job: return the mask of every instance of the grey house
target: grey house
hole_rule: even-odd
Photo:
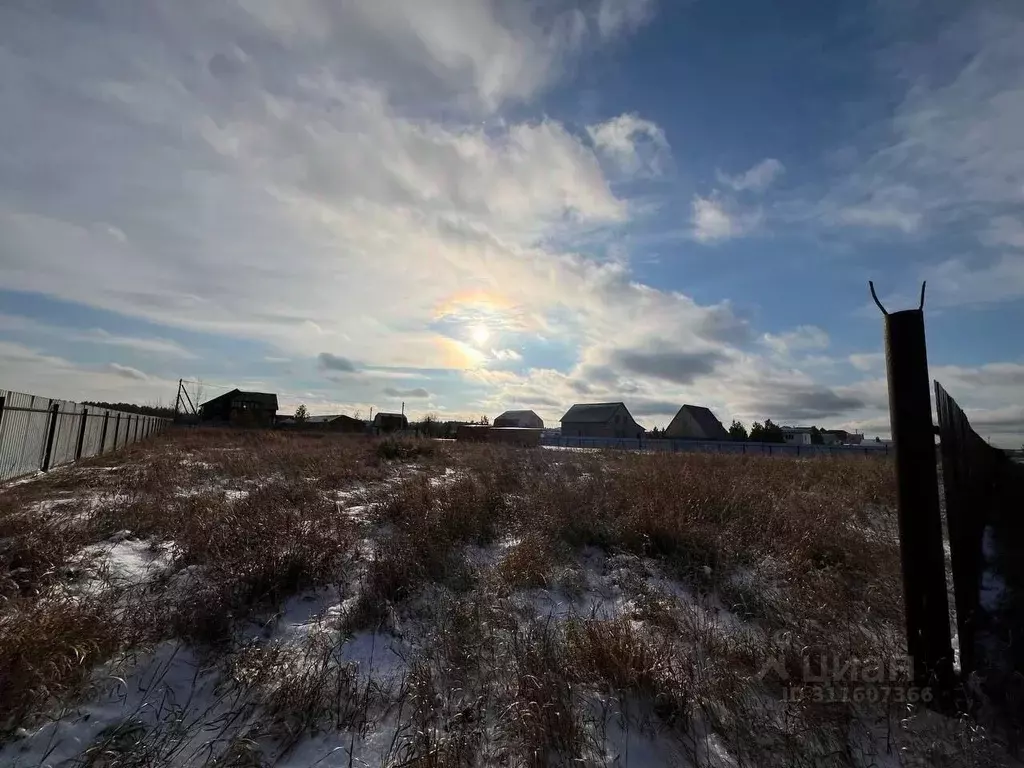
[[[667,438],[695,439],[719,441],[730,440],[729,434],[722,424],[707,407],[685,404],[680,409],[667,428],[665,434]]]
[[[617,403],[574,404],[561,419],[561,435],[568,437],[590,437],[637,438],[642,436],[645,430],[633,418],[622,401]]]
[[[499,416],[494,419],[493,426],[498,427],[514,427],[538,429],[544,429],[544,422],[533,410],[510,410],[504,412]]]

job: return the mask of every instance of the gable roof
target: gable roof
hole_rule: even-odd
[[[563,416],[559,421],[574,423],[605,423],[609,421],[619,407],[625,408],[624,403],[620,402],[612,403],[574,404]]]
[[[526,417],[530,417],[539,418],[538,414],[531,410],[507,410],[495,418],[497,419],[512,419]]]
[[[201,404],[201,407],[220,401],[227,399],[232,401],[239,398],[243,399],[247,401],[259,403],[268,409],[278,410],[278,404],[277,395],[273,393],[267,393],[243,391],[236,388]]]
[[[707,439],[720,440],[726,440],[730,437],[728,432],[709,408],[702,406],[684,404],[681,409],[686,411],[698,425]]]
[[[374,415],[373,422],[374,424],[378,424],[384,420],[400,420],[407,423],[407,419],[404,415],[400,413],[379,412]]]

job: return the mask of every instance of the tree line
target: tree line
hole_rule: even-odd
[[[174,409],[169,407],[153,405],[140,405],[120,402],[114,403],[95,401],[83,401],[83,405],[124,412],[164,418],[172,418],[176,415]]]

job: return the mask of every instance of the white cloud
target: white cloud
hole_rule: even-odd
[[[110,363],[107,368],[114,374],[122,377],[139,381],[146,381],[150,378],[144,373],[135,368],[115,363]]]
[[[816,326],[804,325],[780,334],[765,333],[762,340],[765,345],[779,355],[786,355],[796,352],[825,349],[829,346],[830,340],[828,334],[822,329]]]
[[[600,0],[597,15],[597,26],[602,36],[608,38],[625,31],[630,31],[647,22],[653,16],[655,0]]]
[[[866,372],[875,371],[884,366],[884,355],[881,353],[856,353],[849,355],[848,359],[851,365],[858,370]]]
[[[921,225],[922,219],[922,214],[918,212],[906,212],[893,208],[865,206],[853,206],[839,210],[839,220],[846,225],[899,230],[907,234],[915,233]]]
[[[717,195],[706,197],[694,196],[692,203],[692,223],[694,236],[698,241],[708,243],[726,240],[746,235],[756,230],[763,220],[763,216],[760,211],[739,211]]]
[[[731,188],[736,191],[750,191],[759,192],[766,189],[780,176],[784,173],[785,167],[780,161],[774,158],[766,158],[755,165],[745,172],[736,176],[729,176],[718,171],[717,176],[720,183]]]
[[[671,151],[663,131],[657,124],[640,118],[634,114],[624,114],[604,122],[588,126],[587,130],[598,152],[625,174],[655,176],[662,174],[671,160]]]

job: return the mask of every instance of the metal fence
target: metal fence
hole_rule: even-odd
[[[842,456],[855,455],[886,456],[890,452],[887,444],[868,443],[863,445],[803,445],[741,441],[706,441],[686,439],[615,438],[605,437],[541,436],[541,446],[588,449],[609,449],[666,452],[704,452],[749,455],[796,456],[822,456],[833,455]]]
[[[58,400],[0,389],[0,481],[5,481],[118,449],[161,432],[172,422],[168,419],[111,410],[63,400]]]
[[[1024,467],[1010,459],[1008,454],[991,446],[973,430],[962,409],[938,382],[934,382],[941,448],[942,481],[950,546],[950,564],[953,577],[961,671],[965,675],[977,672],[989,697],[1015,726],[1011,736],[1019,742],[1024,724],[1024,638],[1020,637],[1024,622],[1024,520]]]

